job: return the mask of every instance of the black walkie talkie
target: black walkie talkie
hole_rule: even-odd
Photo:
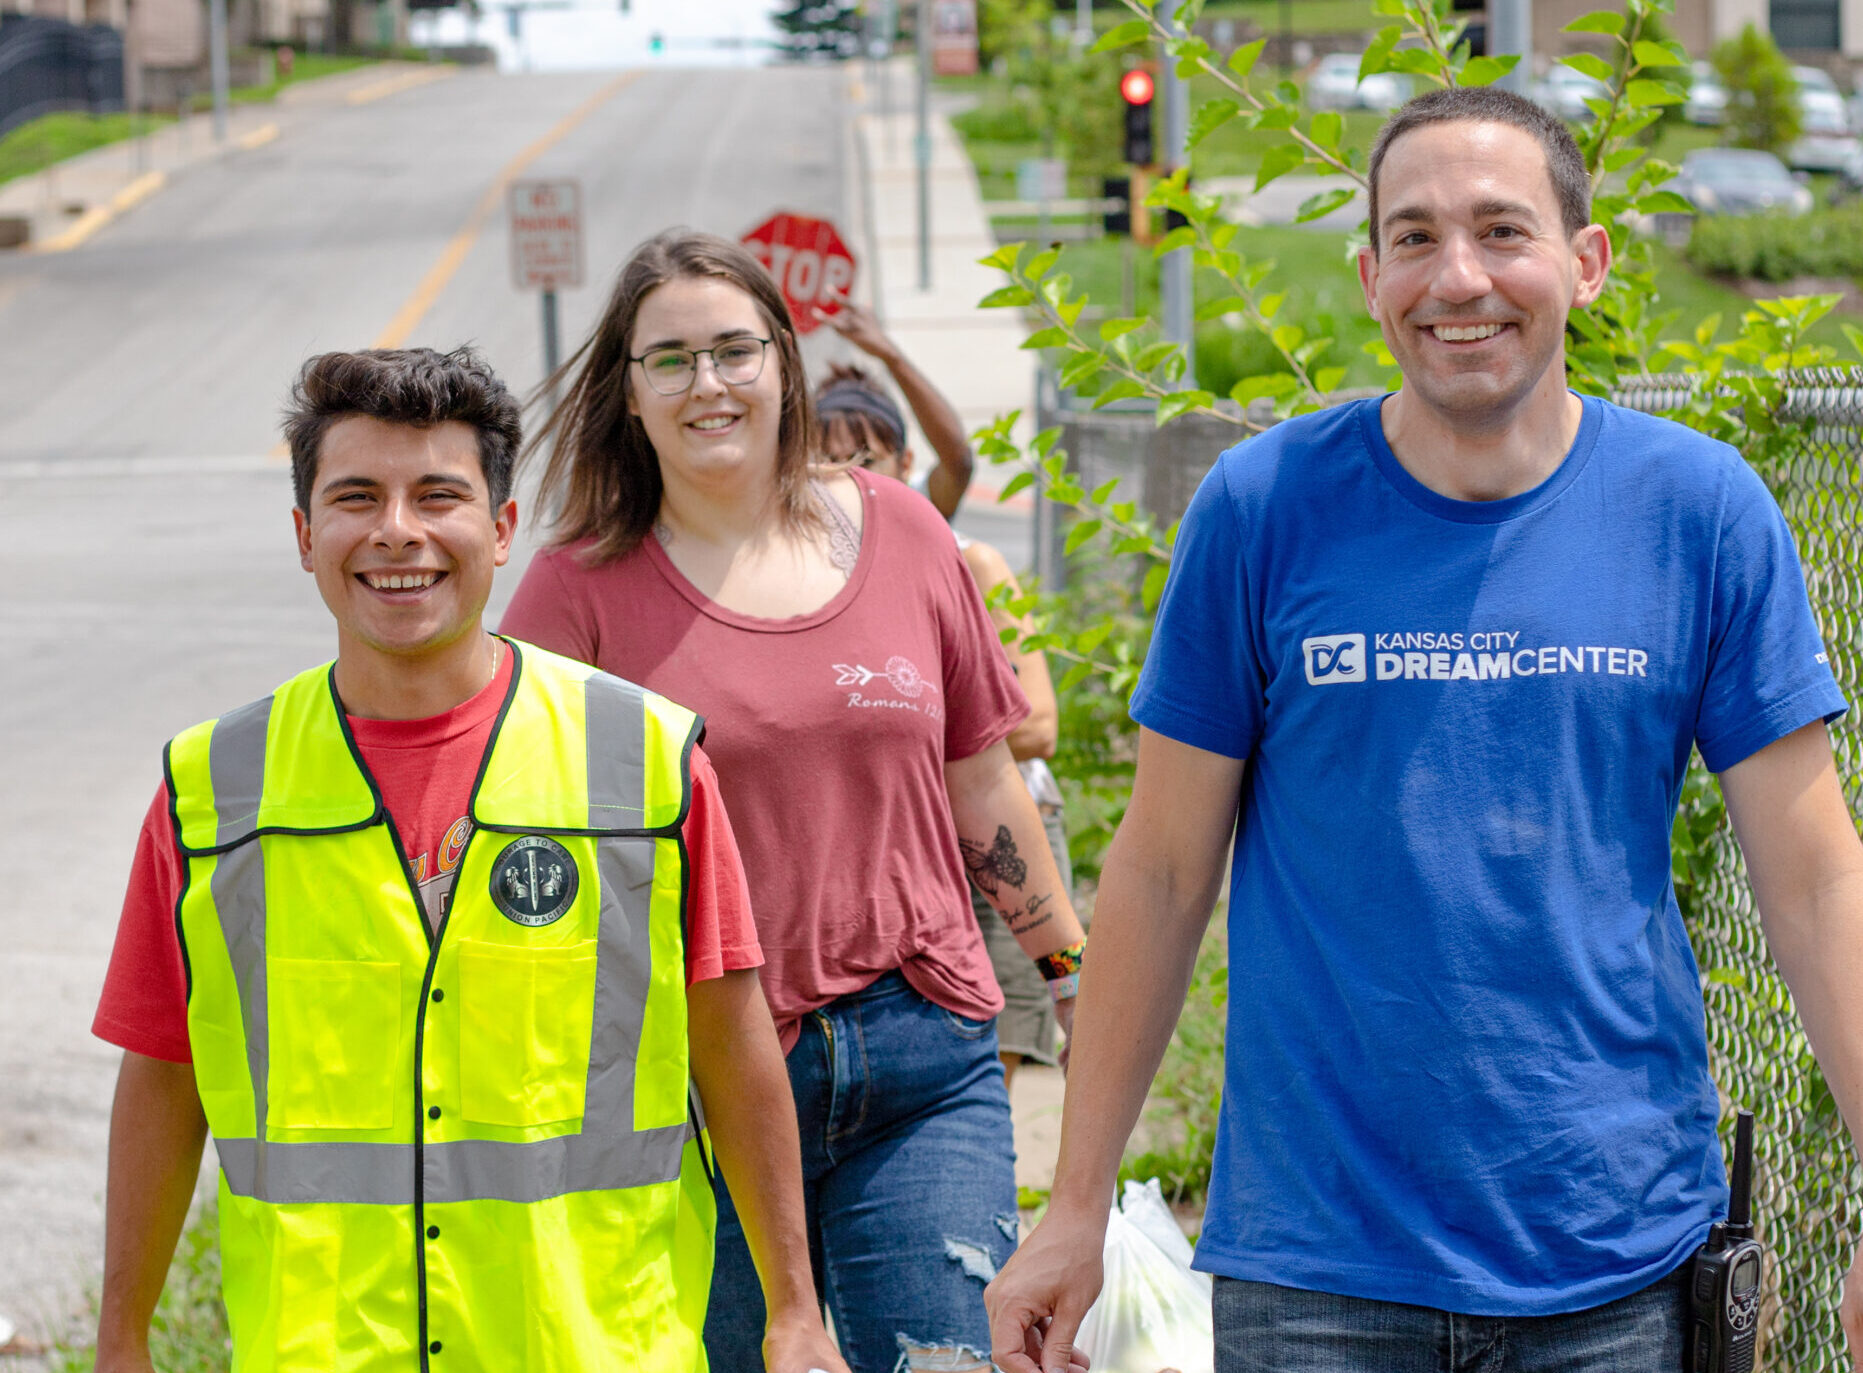
[[[1752,1373],[1765,1257],[1763,1247],[1754,1240],[1750,1214],[1751,1203],[1753,1115],[1742,1110],[1737,1115],[1728,1219],[1714,1224],[1708,1239],[1693,1258],[1689,1295],[1690,1323],[1686,1344],[1685,1373]]]

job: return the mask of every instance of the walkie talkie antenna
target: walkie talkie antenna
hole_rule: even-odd
[[[1741,1110],[1737,1114],[1727,1230],[1733,1237],[1746,1238],[1751,1235],[1751,1194],[1754,1117],[1750,1111]]]

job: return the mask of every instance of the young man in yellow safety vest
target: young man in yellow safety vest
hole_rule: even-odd
[[[619,679],[484,631],[481,611],[516,530],[510,478],[519,440],[518,404],[475,355],[417,349],[314,357],[301,373],[288,414],[299,556],[338,623],[338,658],[172,740],[139,847],[95,1032],[126,1050],[113,1108],[99,1370],[148,1370],[150,1323],[210,1130],[218,1148],[223,1280],[237,1369],[449,1373],[704,1370],[702,1327],[711,1269],[713,1150],[742,1212],[771,1312],[764,1351],[770,1373],[845,1370],[823,1328],[809,1271],[794,1112],[781,1053],[754,968],[761,962],[740,864],[694,714]]]

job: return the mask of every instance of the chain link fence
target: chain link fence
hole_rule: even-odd
[[[1770,1254],[1756,1367],[1776,1373],[1847,1373],[1850,1366],[1837,1313],[1841,1284],[1863,1230],[1863,1176],[1840,1114],[1806,1042],[1786,987],[1767,951],[1737,846],[1724,822],[1710,840],[1711,869],[1689,929],[1702,971],[1713,1071],[1723,1102],[1722,1132],[1730,1154],[1733,1112],[1744,1107],[1756,1115],[1754,1223]],[[1773,470],[1761,470],[1796,535],[1811,599],[1840,688],[1863,709],[1863,376],[1863,370],[1816,369],[1789,374],[1781,419],[1807,425],[1802,439]],[[1060,425],[1070,467],[1088,489],[1118,477],[1123,499],[1134,499],[1165,524],[1180,517],[1203,474],[1246,431],[1209,415],[1191,415],[1156,429],[1148,403],[1126,401],[1097,412],[1073,407],[1044,376],[1036,401],[1037,428]],[[1050,501],[1035,502],[1036,571],[1048,587],[1060,586],[1067,570],[1061,553],[1065,516]],[[1680,406],[1691,392],[1693,378],[1674,375],[1637,379],[1615,394],[1617,403],[1654,414]],[[1863,804],[1863,730],[1839,726],[1832,734],[1838,769],[1855,815]]]

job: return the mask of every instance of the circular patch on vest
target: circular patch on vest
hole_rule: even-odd
[[[546,926],[560,918],[573,903],[578,887],[579,876],[575,860],[564,846],[549,837],[529,834],[510,842],[493,861],[490,879],[490,895],[501,913],[517,924],[530,927]]]

